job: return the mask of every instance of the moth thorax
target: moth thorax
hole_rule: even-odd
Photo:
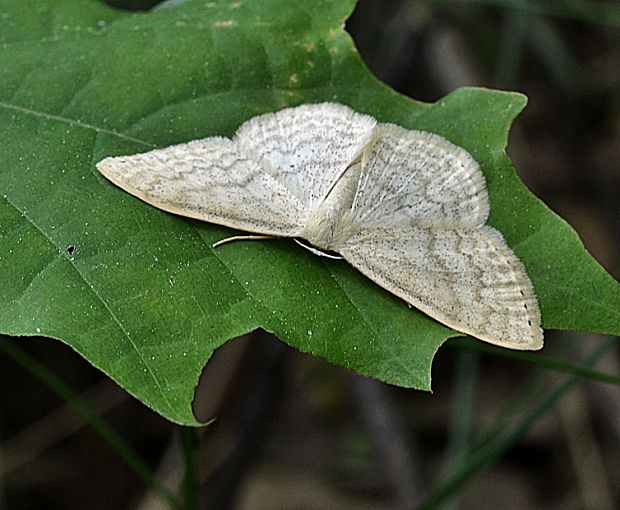
[[[307,240],[314,246],[323,250],[339,252],[339,250],[356,231],[356,226],[350,214],[343,215],[337,211],[320,208],[312,214],[309,218],[303,233],[301,237]]]
[[[338,252],[340,247],[358,230],[351,210],[360,177],[361,165],[359,161],[354,161],[336,181],[327,196],[311,214],[306,223],[302,237],[318,248]]]

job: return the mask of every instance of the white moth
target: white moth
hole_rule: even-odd
[[[469,153],[437,135],[380,123],[341,104],[326,103],[304,105],[254,117],[243,124],[232,138],[211,137],[131,156],[106,158],[97,164],[98,171],[122,189],[165,211],[263,235],[302,238],[318,249],[336,252],[374,282],[447,326],[494,344],[514,349],[539,349],[543,346],[540,312],[530,279],[521,263],[497,230],[485,224],[489,213],[489,202],[483,174]]]

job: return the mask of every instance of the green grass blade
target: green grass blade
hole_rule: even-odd
[[[514,10],[532,14],[552,16],[571,19],[582,22],[615,27],[620,27],[620,6],[611,2],[601,2],[585,0],[545,0],[541,1],[525,0],[429,0],[431,4],[439,6],[472,5],[490,6]]]
[[[545,397],[513,427],[505,429],[483,444],[472,454],[467,462],[428,496],[419,506],[419,510],[429,510],[434,509],[454,495],[481,470],[490,464],[502,455],[513,445],[532,427],[534,423],[557,403],[561,397],[567,393],[581,378],[576,373],[568,376],[549,394]],[[616,344],[617,339],[611,338],[604,342],[585,360],[584,365],[593,365]]]
[[[17,345],[17,341],[11,341],[0,335],[0,350],[10,357],[58,395],[86,422],[93,428],[106,443],[115,451],[134,473],[174,510],[180,510],[171,494],[157,481],[148,465],[143,462],[140,457],[108,423],[94,412],[76,393],[55,374],[32,357]]]
[[[454,394],[452,401],[448,437],[448,442],[446,448],[444,464],[444,473],[446,477],[457,470],[467,459],[470,449],[473,418],[479,378],[479,353],[462,350],[457,353],[456,377],[453,384]],[[454,510],[457,506],[457,502],[453,501],[444,506],[442,510]]]
[[[581,377],[603,382],[620,385],[620,376],[604,373],[587,366],[573,364],[548,356],[544,356],[538,353],[532,353],[521,351],[508,350],[495,347],[475,341],[459,339],[453,339],[447,344],[456,347],[481,352],[500,357],[512,359],[545,368],[577,375]]]

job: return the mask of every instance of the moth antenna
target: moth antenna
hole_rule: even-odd
[[[211,247],[214,249],[224,244],[231,242],[245,240],[255,240],[274,239],[276,236],[264,235],[240,235],[236,236],[232,236],[213,243]]]
[[[338,260],[342,260],[344,258],[339,255],[334,255],[324,251],[305,244],[294,237],[294,241],[299,245],[316,255],[332,259]]]

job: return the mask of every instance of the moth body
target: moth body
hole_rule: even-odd
[[[315,210],[310,213],[301,236],[317,248],[328,251],[338,252],[355,233],[360,230],[352,212],[352,207],[358,187],[361,170],[360,162],[352,164],[345,170],[324,199]]]

